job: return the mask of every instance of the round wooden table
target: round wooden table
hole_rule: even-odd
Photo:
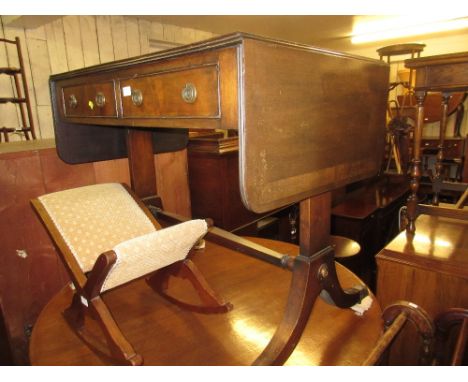
[[[127,339],[143,357],[145,365],[250,365],[268,343],[283,315],[291,277],[290,272],[206,241],[206,249],[197,251],[193,259],[213,288],[226,300],[233,304],[233,310],[227,313],[207,315],[185,311],[168,302],[151,290],[143,280],[138,280],[108,292],[103,297]],[[328,304],[319,298],[316,302],[301,340],[286,364],[291,365],[358,365],[362,363],[376,343],[382,331],[381,308],[372,294],[373,303],[370,309],[359,317],[350,309],[341,309]],[[30,343],[30,359],[32,365],[107,365],[108,361],[100,358],[87,348],[67,325],[61,313],[71,302],[72,290],[67,285],[44,308],[35,324]],[[264,239],[250,238],[258,243],[282,253],[293,255],[298,254],[298,247],[292,244]],[[342,286],[346,288],[363,283],[355,275],[337,263],[337,272]],[[172,279],[170,287],[173,294],[189,299],[195,298],[190,287],[186,282]]]

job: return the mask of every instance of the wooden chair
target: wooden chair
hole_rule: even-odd
[[[438,365],[449,365],[453,366],[458,365],[466,365],[468,361],[467,358],[468,318],[468,309],[452,308],[438,315],[435,319],[436,338],[435,363]],[[454,329],[459,328],[458,332]]]
[[[148,279],[150,286],[172,301],[188,309],[208,313],[226,312],[231,306],[222,302],[209,287],[203,277],[188,257],[189,252],[207,231],[207,223],[203,220],[192,220],[163,229],[143,204],[125,186],[115,183],[93,185],[47,194],[32,200],[32,204],[52,238],[71,279],[75,293],[70,307],[63,312],[65,319],[85,343],[100,355],[109,357],[121,364],[137,365],[142,364],[143,359],[133,348],[121,332],[102,298],[102,294],[109,290],[161,269]],[[179,275],[190,280],[196,289],[204,306],[179,301],[166,293],[168,276]],[[100,330],[100,337],[96,332],[96,323]]]
[[[432,364],[434,349],[434,342],[435,330],[434,325],[429,315],[420,307],[413,303],[405,301],[398,301],[384,308],[382,315],[384,323],[384,332],[375,346],[367,358],[362,365],[364,366],[383,365],[388,364],[389,353],[392,345],[405,326],[409,324],[415,327],[419,335],[421,345],[419,355],[419,365],[428,365]]]

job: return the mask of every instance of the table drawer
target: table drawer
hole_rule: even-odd
[[[464,144],[463,139],[450,139],[444,141],[444,159],[450,159],[459,158],[463,157],[464,148]],[[435,153],[438,151],[439,141],[434,139],[423,139],[422,142],[423,153],[428,154],[433,152]]]
[[[108,81],[99,83],[70,86],[62,88],[62,93],[65,117],[117,117],[115,94],[115,87],[113,81]]]
[[[124,118],[220,118],[220,110],[219,68],[217,64],[199,66],[173,70],[156,73],[120,80],[120,88],[122,99],[122,114]]]

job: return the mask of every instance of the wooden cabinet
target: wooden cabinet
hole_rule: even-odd
[[[444,180],[448,180],[452,179],[456,181],[461,181],[466,182],[463,176],[463,172],[465,165],[465,151],[466,139],[459,137],[446,137],[444,140],[442,176]],[[435,170],[436,156],[439,150],[440,142],[439,138],[426,138],[421,139],[421,145],[424,169],[426,170],[431,169],[432,173],[435,174]]]
[[[211,218],[216,226],[241,235],[272,237],[286,241],[291,241],[290,232],[290,226],[287,209],[260,214],[249,211],[243,204],[240,193],[239,180],[239,159],[238,136],[226,137],[214,134],[209,136],[204,135],[190,139],[188,147],[188,164],[190,191],[190,196],[192,204],[192,217],[197,218]],[[275,214],[266,219],[261,219],[273,213]]]
[[[404,230],[376,256],[378,269],[377,288],[377,297],[382,307],[398,300],[406,300],[421,306],[433,318],[438,314],[450,308],[468,308],[468,221],[425,215],[420,215],[416,221],[416,233],[413,240],[408,239]],[[418,339],[409,327],[395,347],[394,358],[393,362],[397,364],[409,364],[416,359]]]
[[[465,138],[447,138],[447,136],[444,140],[444,159],[459,159],[464,156],[464,152]],[[422,142],[421,146],[424,153],[437,153],[440,143],[439,138],[422,138]]]
[[[357,241],[361,247],[360,253],[356,256],[339,260],[358,275],[374,290],[376,274],[375,256],[399,231],[398,223],[399,209],[406,203],[406,199],[409,192],[408,180],[405,176],[395,175],[386,175],[381,178],[372,179],[347,194],[342,201],[332,209],[331,226],[332,234],[344,236]]]
[[[188,148],[188,161],[190,192],[192,207],[192,214],[194,218],[212,218],[215,225],[230,231],[259,219],[262,215],[248,211],[242,203],[239,188],[238,141],[237,137],[230,138],[205,137],[190,140]]]

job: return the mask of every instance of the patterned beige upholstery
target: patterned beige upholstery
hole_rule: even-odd
[[[203,220],[192,220],[174,226],[159,230],[155,232],[134,238],[119,244],[113,248],[118,258],[116,263],[109,273],[102,287],[101,292],[105,291],[169,265],[177,261],[183,260],[194,245],[207,231],[207,223]]]
[[[123,186],[117,183],[109,183],[86,186],[57,192],[45,195],[38,198],[48,213],[84,272],[90,271],[99,255],[104,252],[110,250],[118,244],[138,236],[144,235],[155,231],[156,229],[150,220]]]
[[[113,249],[117,255],[117,260],[103,284],[102,291],[110,289],[183,259],[196,242],[206,233],[207,225],[204,220],[194,220],[157,231],[153,224],[122,184],[110,183],[87,186],[48,194],[37,198],[46,210],[84,272],[90,271],[100,254]]]

